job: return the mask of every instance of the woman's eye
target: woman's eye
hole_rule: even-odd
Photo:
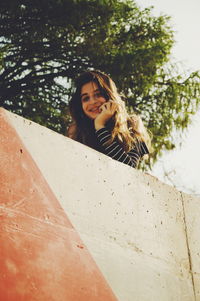
[[[98,98],[102,97],[101,93],[95,93],[94,97]]]
[[[89,100],[89,96],[85,96],[87,97],[83,97],[82,100],[83,102],[87,102]]]

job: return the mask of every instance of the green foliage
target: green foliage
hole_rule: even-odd
[[[0,5],[0,105],[14,112],[48,127],[61,133],[65,132],[66,125],[70,122],[70,118],[67,114],[67,104],[73,90],[73,81],[78,74],[89,68],[99,69],[110,74],[125,97],[128,111],[140,113],[146,125],[153,134],[153,144],[155,151],[150,161],[154,162],[163,149],[172,149],[175,145],[171,137],[172,129],[177,128],[182,130],[188,126],[191,117],[197,110],[200,99],[199,76],[198,72],[191,74],[187,77],[180,74],[179,68],[169,63],[170,53],[173,43],[173,33],[169,25],[169,17],[165,16],[155,17],[151,16],[151,9],[140,10],[133,0],[40,0],[29,1],[25,0],[1,0]]]

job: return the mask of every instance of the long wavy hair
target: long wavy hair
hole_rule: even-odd
[[[125,151],[128,151],[132,149],[137,140],[144,141],[150,149],[150,137],[139,116],[135,114],[129,115],[126,109],[125,104],[117,90],[116,86],[113,80],[106,74],[100,71],[95,70],[93,71],[87,71],[82,74],[77,78],[76,83],[76,90],[69,103],[69,107],[70,113],[74,122],[71,126],[72,129],[70,135],[71,138],[87,145],[96,149],[98,149],[97,143],[95,137],[94,121],[87,117],[83,111],[82,107],[81,98],[81,90],[83,85],[90,82],[94,82],[98,87],[101,93],[106,100],[106,101],[111,100],[119,104],[118,109],[112,118],[107,122],[106,127],[110,129],[111,133],[111,138],[108,144],[112,143],[115,138],[121,143]]]

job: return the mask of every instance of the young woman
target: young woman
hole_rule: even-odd
[[[150,147],[150,138],[140,118],[135,115],[129,116],[126,110],[125,105],[118,92],[115,84],[109,76],[99,71],[88,71],[79,76],[76,82],[76,90],[70,102],[69,107],[72,118],[74,122],[68,128],[67,136],[109,156],[114,159],[136,168],[140,159],[145,155],[149,153],[148,147]]]

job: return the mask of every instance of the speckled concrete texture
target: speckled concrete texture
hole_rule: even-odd
[[[13,114],[6,112],[7,117],[18,134],[67,215],[73,226],[77,231],[117,298],[122,301],[199,301],[199,271],[199,257],[200,247],[198,230],[199,222],[200,200],[183,194],[172,187],[161,182],[155,178],[116,161],[81,144]]]

